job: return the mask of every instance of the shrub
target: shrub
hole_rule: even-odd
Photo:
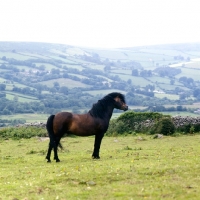
[[[156,133],[166,135],[173,135],[175,131],[175,127],[170,117],[164,117],[158,121],[155,125],[152,131],[153,134],[153,132]]]
[[[13,127],[0,129],[0,138],[8,139],[10,138],[14,139],[29,138],[33,137],[38,136],[38,137],[47,136],[47,132],[45,128],[38,127],[34,127],[30,126],[32,127]]]
[[[193,134],[191,133],[195,133],[200,132],[200,124],[186,124],[182,126],[177,128],[177,132],[185,133],[185,134],[189,133]]]
[[[130,111],[121,115],[116,119],[110,121],[109,127],[107,133],[106,132],[107,135],[120,134],[130,134],[142,132],[142,133],[149,132],[154,124],[155,123],[165,115],[162,115],[162,114],[154,112],[136,112]],[[148,119],[148,121],[153,121],[153,123],[149,124],[146,126],[144,125]]]
[[[122,134],[126,132],[127,130],[127,128],[125,124],[123,124],[125,123],[121,121],[117,121],[116,119],[114,119],[110,121],[109,127],[106,133],[106,135],[113,136],[113,135]]]

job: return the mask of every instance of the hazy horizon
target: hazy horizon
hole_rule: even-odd
[[[114,1],[102,0],[72,0],[37,0],[33,1],[29,0],[17,0],[19,1],[6,0],[1,3],[0,11],[1,27],[0,41],[21,42],[33,42],[56,43],[89,48],[123,48],[139,46],[144,46],[165,44],[196,43],[200,42],[200,27],[197,22],[200,17],[199,6],[200,8],[200,2],[193,0],[185,0],[181,1],[175,0],[150,0],[152,1],[144,0],[118,0]]]

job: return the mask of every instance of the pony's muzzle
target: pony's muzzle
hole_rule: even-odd
[[[125,106],[123,110],[126,111],[128,110],[128,106]]]

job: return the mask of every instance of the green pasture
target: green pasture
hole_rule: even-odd
[[[6,52],[4,52],[0,51],[0,57],[1,59],[4,55],[6,58],[12,58],[18,60],[25,60],[32,59],[32,56],[20,54],[20,53]]]
[[[72,56],[77,55],[86,55],[84,54],[88,55],[89,54],[85,51],[86,50],[78,47],[70,47],[66,49],[66,52],[70,55],[74,55]]]
[[[10,73],[12,72],[8,69],[0,69],[0,73],[6,73],[4,72]]]
[[[9,81],[8,80],[0,77],[0,83],[4,83],[5,81]],[[0,71],[1,71],[1,70],[0,69]]]
[[[200,108],[200,102],[196,102],[198,103],[194,103],[191,105],[187,105],[191,108]]]
[[[107,58],[113,60],[129,60],[129,56],[128,58],[127,55],[123,53],[121,49],[107,49],[109,50],[101,49],[86,49],[88,53],[89,51],[90,53],[93,52],[97,53],[102,59],[106,59]]]
[[[52,55],[48,57],[50,57],[50,58],[63,61],[63,62],[68,63],[74,64],[76,63],[66,58],[63,58],[58,55]]]
[[[95,75],[98,77],[104,78],[105,79],[109,82],[113,82],[113,80],[101,75]]]
[[[153,83],[151,84],[161,83],[166,84],[170,84],[171,79],[166,77],[153,76],[151,77],[146,78]],[[177,87],[183,86],[183,84],[179,82],[176,80],[175,79],[174,85]]]
[[[164,65],[168,65],[169,63],[173,62],[173,59],[171,57],[161,54],[151,53],[145,52],[141,50],[139,53],[139,51],[135,52],[136,51],[131,52],[127,52],[128,58],[132,58],[135,61],[141,64],[144,69],[150,69],[152,70],[157,67],[156,64],[160,65],[160,66]]]
[[[63,150],[59,151],[60,163],[53,162],[46,164],[45,157],[49,140],[45,138],[38,138],[15,140],[0,140],[0,156],[1,160],[0,165],[0,175],[1,179],[0,184],[0,198],[10,200],[16,199],[47,200],[51,200],[60,199],[64,200],[72,199],[91,200],[96,199],[100,200],[127,199],[135,199],[139,200],[148,199],[152,199],[156,200],[165,199],[169,200],[174,199],[198,199],[200,191],[200,162],[199,158],[200,152],[200,135],[173,137],[165,137],[161,139],[154,139],[149,136],[137,135],[139,136],[115,137],[105,137],[102,141],[100,156],[101,160],[95,160],[91,159],[94,137],[84,137],[86,138],[74,137],[66,138],[62,139]]]
[[[96,65],[89,66],[89,68],[99,70],[104,71],[104,67],[106,66],[102,65],[94,64]]]
[[[46,59],[49,57],[41,54],[31,53],[26,52],[22,52],[23,55],[32,57],[32,59],[36,58],[37,60],[38,58],[41,59],[39,58]]]
[[[114,69],[109,71],[112,73],[115,73],[112,75],[117,74],[124,74],[131,75],[132,74],[132,70],[128,70],[120,68],[115,69],[117,68]]]
[[[35,97],[34,97],[26,95],[16,93],[12,92],[14,93],[8,93],[7,91],[6,96],[6,98],[9,100],[15,100],[13,99],[17,97],[17,100],[20,102],[27,102],[40,101]]]
[[[157,87],[160,86],[158,87],[164,90],[175,90],[177,87],[186,91],[190,90],[189,89],[189,88],[179,85],[175,85],[174,83],[174,85],[161,83],[160,83],[156,84],[156,88],[157,90],[158,88]]]
[[[29,113],[25,114],[21,114],[7,115],[0,115],[0,119],[5,119],[9,120],[22,119],[26,120],[27,123],[40,122],[46,122],[48,117],[49,117],[49,114],[35,113]]]
[[[166,97],[167,98],[171,100],[178,100],[179,99],[179,95],[171,94],[164,94],[166,93],[163,94],[159,93],[155,93],[154,96],[158,98],[162,98],[161,99]]]
[[[39,67],[42,65],[46,66],[44,67],[46,68],[44,69],[49,71],[53,69],[58,68],[56,66],[48,63],[35,63],[36,66]]]
[[[77,64],[77,65],[64,64],[64,66],[66,66],[68,68],[76,69],[81,71],[85,68],[83,67],[82,66]]]
[[[196,108],[200,108],[200,103],[194,103],[192,104],[182,105],[182,107],[190,108],[194,108],[192,109]],[[167,105],[163,105],[167,108],[174,106],[175,107],[179,105],[177,104],[172,105],[170,104],[165,104]]]
[[[193,117],[200,117],[200,115],[198,114],[197,114],[190,112],[182,111],[184,112],[174,111],[172,112],[160,112],[165,115],[176,116],[180,116],[184,117],[188,116]],[[185,106],[184,104],[183,107],[189,107],[187,105]],[[171,106],[173,105],[169,106],[169,107],[173,107]],[[175,107],[174,104],[173,106]]]
[[[81,64],[86,65],[89,64],[87,65],[93,64],[91,65],[95,64],[88,61],[80,59],[82,58],[72,57],[68,57],[68,61],[69,59],[70,61],[76,63],[74,64],[78,64],[83,65]]]
[[[167,84],[162,83],[164,84],[160,83],[156,85],[159,86],[161,89],[166,90],[176,90],[174,89],[178,86],[175,85]]]
[[[169,84],[170,83],[170,79],[166,77],[152,76],[151,77],[147,77],[147,79],[155,83],[165,83]]]
[[[138,77],[130,75],[118,74],[117,74],[122,80],[127,81],[130,79],[131,80],[133,85],[137,85],[143,87],[144,87],[149,84],[153,85],[152,84],[152,83],[146,79],[142,77]]]
[[[39,82],[41,84],[49,86],[47,87],[52,87],[54,86],[54,82],[58,82],[62,88],[62,86],[67,86],[68,88],[81,87],[85,87],[83,88],[87,87],[91,87],[90,86],[85,84],[78,81],[75,81],[71,79],[65,78],[58,78],[60,79],[55,79],[47,81]]]
[[[200,69],[185,68],[181,67],[181,69],[182,73],[175,76],[175,77],[179,79],[181,77],[185,76],[185,77],[194,79],[196,81],[200,80],[199,79]]]
[[[31,89],[35,89],[26,85],[15,82],[13,83],[9,84],[11,83],[6,84],[6,90],[13,91],[11,90],[15,87],[13,86],[20,88],[24,88],[29,87]],[[9,81],[7,80],[5,79],[5,81]]]
[[[17,67],[20,71],[23,70],[24,70],[29,72],[30,70],[34,71],[35,70],[31,67],[26,66],[22,65],[15,65],[15,67]]]
[[[88,90],[83,92],[88,93],[95,96],[98,95],[106,95],[112,92],[119,92],[123,94],[125,94],[127,93],[122,90],[110,89],[106,90]]]
[[[70,73],[67,74],[70,75],[75,76],[81,79],[84,79],[89,77],[87,77],[82,75]]]

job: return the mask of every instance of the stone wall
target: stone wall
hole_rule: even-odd
[[[195,125],[196,124],[200,124],[200,117],[196,117],[184,116],[186,117],[180,116],[174,116],[176,117],[172,117],[172,120],[176,128],[183,126],[187,124],[191,124]]]
[[[46,127],[46,123],[42,122],[35,122],[33,123],[26,123],[17,125],[17,127],[27,127],[32,126],[41,127],[45,128]]]
[[[187,124],[200,124],[200,117],[181,116],[175,116],[171,118],[173,119],[172,120],[176,128],[183,126]],[[17,127],[22,127],[20,126],[26,127],[33,126],[40,127],[44,127],[44,128],[46,127],[46,123],[42,122],[36,122],[32,123],[28,123],[17,125]],[[152,127],[154,125],[154,121],[152,120],[148,120],[141,122],[141,125],[147,127]]]

